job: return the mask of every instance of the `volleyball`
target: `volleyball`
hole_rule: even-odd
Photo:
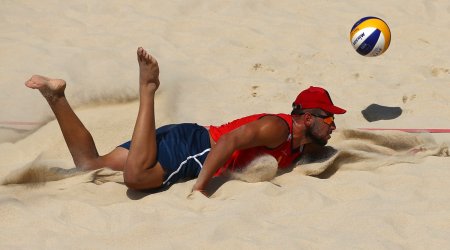
[[[371,57],[378,56],[385,52],[388,48],[390,44],[391,36],[390,30],[388,26],[382,19],[373,16],[369,16],[360,19],[355,23],[351,29],[350,34],[350,40],[354,48],[360,55]]]

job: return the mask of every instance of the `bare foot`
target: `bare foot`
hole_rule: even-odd
[[[25,85],[30,88],[35,89],[39,89],[39,90],[44,97],[48,100],[53,100],[59,97],[64,96],[64,91],[66,86],[66,82],[64,80],[60,79],[53,79],[38,75],[33,75],[30,79],[25,82]]]
[[[160,84],[159,77],[159,67],[157,62],[155,58],[150,55],[146,50],[141,47],[139,47],[137,51],[137,57],[139,65],[140,71],[140,77],[139,81],[141,86],[147,86],[152,88],[156,91],[158,88]]]

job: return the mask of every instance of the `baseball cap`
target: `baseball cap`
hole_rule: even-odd
[[[293,103],[293,109],[311,109],[316,108],[321,109],[326,112],[333,114],[343,114],[347,111],[343,109],[334,105],[328,92],[324,88],[311,86],[309,88],[299,93],[299,94]]]

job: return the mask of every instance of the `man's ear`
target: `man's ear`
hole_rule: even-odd
[[[314,119],[314,118],[310,113],[306,112],[303,116],[303,121],[305,125],[305,127],[311,127],[313,123]]]

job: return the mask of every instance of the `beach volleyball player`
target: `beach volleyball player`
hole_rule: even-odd
[[[319,87],[310,87],[300,92],[293,104],[292,114],[257,114],[241,118],[220,126],[204,126],[190,123],[166,125],[156,129],[154,109],[155,93],[160,85],[158,63],[147,51],[139,46],[137,53],[139,68],[139,109],[131,141],[121,144],[105,155],[99,155],[92,137],[90,133],[75,114],[68,102],[64,93],[66,82],[60,79],[55,79],[37,75],[32,76],[25,84],[29,88],[38,89],[48,102],[57,120],[76,167],[83,170],[91,170],[105,167],[123,171],[124,181],[128,188],[139,190],[154,189],[171,185],[181,179],[198,178],[192,190],[204,192],[210,179],[223,173],[227,170],[236,171],[243,168],[260,155],[271,155],[277,160],[279,169],[288,167],[302,155],[307,153],[309,145],[324,146],[330,138],[331,133],[335,130],[334,114],[345,114],[345,110],[334,105],[327,91]]]

